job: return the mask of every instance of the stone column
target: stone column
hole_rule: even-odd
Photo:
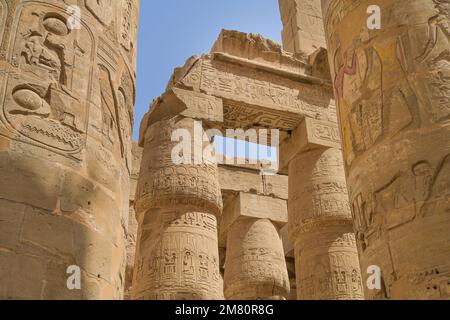
[[[0,260],[0,299],[120,299],[123,293],[123,276],[125,264],[125,229],[128,212],[131,136],[133,117],[135,82],[135,59],[138,1],[64,1],[50,0],[42,1],[0,0]]]
[[[287,222],[287,209],[285,200],[251,194],[241,193],[234,200],[225,207],[221,228],[221,232],[227,232],[227,248],[225,268],[224,287],[225,299],[230,300],[286,300],[289,294],[290,286],[284,254],[282,241],[278,229]]]
[[[338,129],[335,124],[309,119],[305,119],[287,142],[281,146],[281,156],[288,165],[289,169],[289,198],[288,202],[289,218],[289,234],[295,250],[295,257],[297,281],[297,294],[299,300],[350,300],[363,299],[363,293],[360,269],[346,184],[339,138]],[[325,140],[323,132],[334,133],[327,136],[334,136],[334,140]]]
[[[367,9],[374,1],[322,0],[326,33],[343,140],[346,170],[357,233],[358,246],[364,274],[369,266],[380,266],[382,274],[382,290],[367,290],[367,298],[416,299],[450,299],[450,121],[450,77],[450,65],[448,55],[450,48],[450,14],[448,1],[434,0],[392,0],[376,1],[380,8],[381,18],[381,29],[368,30],[368,18]]]
[[[209,139],[204,139],[203,125],[187,115],[189,111],[178,114],[175,110],[181,109],[185,106],[200,105],[194,101],[199,98],[206,99],[203,95],[177,89],[176,94],[170,93],[163,96],[153,107],[142,123],[141,138],[140,143],[144,148],[137,193],[136,212],[139,225],[138,242],[132,292],[132,299],[159,300],[176,300],[223,299],[223,286],[220,277],[217,227],[217,218],[222,212],[222,201],[218,178],[217,163],[208,157],[202,159],[202,152],[213,148]],[[189,96],[190,103],[185,104],[175,99],[175,95],[182,98]],[[181,144],[171,141],[176,137],[182,136]],[[211,102],[217,103],[217,99],[210,98]],[[183,161],[178,163],[180,155]],[[213,107],[213,103],[206,105]]]
[[[290,233],[294,243],[295,252],[298,298],[302,300],[318,299],[323,300],[354,300],[363,298],[361,278],[357,251],[345,180],[341,150],[331,148],[311,151],[300,155],[290,162],[289,167],[290,185],[289,211]]]
[[[308,55],[316,51],[317,49],[326,47],[326,43],[324,33],[320,0],[279,0],[280,11],[283,25],[282,37],[284,50],[295,53],[303,53]]]

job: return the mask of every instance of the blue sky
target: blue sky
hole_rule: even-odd
[[[230,29],[261,34],[266,37],[281,42],[281,33],[282,27],[278,4],[278,0],[140,0],[141,10],[138,49],[137,85],[136,114],[134,133],[134,139],[138,139],[138,129],[142,118],[152,100],[163,93],[174,68],[183,65],[187,58],[195,54],[199,55],[209,52],[221,29]]]

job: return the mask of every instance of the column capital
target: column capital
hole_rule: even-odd
[[[153,101],[149,111],[144,117],[141,123],[139,144],[142,148],[145,143],[145,137],[148,127],[159,121],[177,116],[195,119],[204,122],[213,127],[224,121],[224,111],[222,99],[209,95],[189,90],[185,90],[177,87],[172,87],[160,97]]]
[[[288,166],[291,161],[300,154],[314,149],[318,149],[322,148],[326,149],[330,148],[341,149],[341,142],[339,128],[337,124],[330,121],[325,121],[309,118],[305,118],[300,124],[297,129],[292,132],[291,136],[282,143],[280,147],[280,166],[281,172],[287,171]]]
[[[235,222],[242,218],[265,219],[269,220],[280,228],[287,224],[288,218],[287,202],[286,200],[260,195],[240,192],[237,196],[226,204],[223,211],[220,229],[219,239],[224,241],[218,241],[224,243],[229,229]]]

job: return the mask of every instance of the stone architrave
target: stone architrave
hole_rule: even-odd
[[[132,292],[132,298],[139,300],[200,300],[223,299],[223,285],[219,267],[219,254],[217,228],[217,218],[222,214],[222,201],[218,177],[217,163],[212,159],[196,159],[194,149],[204,150],[211,147],[210,139],[202,140],[205,135],[201,124],[192,118],[184,116],[185,112],[204,104],[185,105],[184,100],[192,103],[196,99],[175,99],[178,94],[169,90],[153,107],[142,123],[140,142],[144,150],[137,190],[135,207],[139,226]],[[191,142],[192,154],[183,154],[185,161],[180,164],[174,163],[173,152],[179,143],[172,141],[172,136],[178,130],[187,133],[186,141]]]
[[[369,0],[322,0],[330,63],[339,113],[345,163],[356,230],[356,235],[363,274],[370,266],[381,268],[381,290],[366,290],[366,297],[372,299],[450,299],[450,294],[450,120],[450,58],[450,14],[448,0],[389,0],[377,1],[381,18],[381,28],[369,30],[367,8],[375,3]]]
[[[124,26],[117,23],[125,13],[121,2],[127,2],[130,16],[128,27],[137,29],[138,1],[44,1],[0,0],[0,241],[0,299],[122,299],[124,282],[126,233],[128,208],[131,144],[135,86],[134,53],[128,53],[120,44],[119,33],[125,33]],[[96,12],[110,12],[109,21],[104,21]],[[136,46],[135,33],[129,40]],[[69,5],[78,5],[78,10],[69,9]],[[80,278],[80,289],[76,290],[78,280],[74,278]],[[95,2],[95,10],[90,5]]]

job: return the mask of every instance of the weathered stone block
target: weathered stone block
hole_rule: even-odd
[[[305,118],[296,130],[293,131],[290,137],[283,142],[280,147],[280,165],[281,171],[285,171],[290,161],[301,153],[318,148],[332,148],[341,149],[341,143],[339,129],[337,124],[332,122],[322,121],[309,118]]]
[[[20,203],[25,203],[50,211],[56,210],[57,201],[61,186],[61,171],[59,166],[37,158],[31,158],[25,155],[2,152],[0,155],[0,175],[2,178],[0,181],[0,198]]]
[[[8,249],[14,251],[20,246],[20,232],[23,224],[24,214],[26,207],[25,205],[18,203],[12,202],[5,200],[0,200],[0,249]]]
[[[286,200],[264,196],[240,192],[232,202],[231,200],[224,209],[220,229],[221,237],[228,232],[229,227],[239,219],[244,218],[263,219],[267,219],[280,227],[284,226],[287,222],[288,217],[287,204]]]
[[[18,254],[14,252],[0,250],[0,277],[2,280],[0,288],[0,294],[6,299],[30,300],[35,299],[40,299],[45,285],[45,278],[47,261],[41,258],[29,255],[22,254]]]
[[[251,170],[237,166],[221,165],[223,166],[219,166],[219,180],[222,191],[229,192],[237,192],[252,193],[286,200],[288,197],[288,192],[287,188],[288,182],[288,177],[284,175],[264,176],[261,175],[259,170]]]
[[[25,243],[28,242],[41,247],[45,250],[54,255],[65,257],[72,256],[74,252],[73,243],[73,221],[72,221],[66,217],[35,209],[27,208],[25,214],[22,227],[20,240]]]

